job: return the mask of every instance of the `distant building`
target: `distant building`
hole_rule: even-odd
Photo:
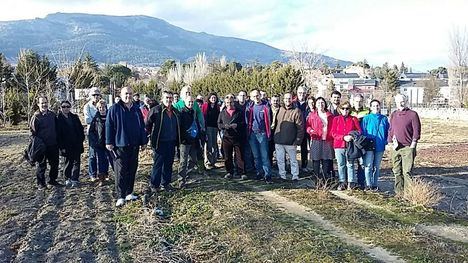
[[[422,79],[415,81],[400,81],[400,85],[399,89],[401,94],[405,94],[408,98],[409,105],[419,105],[424,103],[424,97],[425,81],[429,80],[429,75],[425,75],[428,77],[426,79]],[[440,92],[439,90],[440,97],[436,99],[443,99],[448,101],[450,98],[451,89],[449,86],[448,80],[440,79],[436,79]]]

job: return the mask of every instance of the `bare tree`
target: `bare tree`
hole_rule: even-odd
[[[450,49],[449,58],[451,63],[451,67],[449,69],[449,77],[451,84],[455,86],[454,95],[454,101],[456,105],[461,105],[467,102],[468,98],[467,86],[468,66],[468,32],[465,26],[462,30],[458,27],[454,27],[450,33]]]
[[[288,63],[292,65],[294,69],[299,70],[303,76],[305,84],[310,87],[314,85],[317,80],[317,75],[312,71],[318,68],[322,64],[323,60],[322,56],[317,52],[316,48],[312,48],[306,43],[302,43],[299,48],[293,46],[292,51],[289,51],[284,54],[288,59]]]

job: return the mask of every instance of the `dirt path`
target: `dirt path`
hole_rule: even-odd
[[[61,188],[54,188],[44,191],[36,191],[34,168],[26,165],[21,159],[21,153],[27,142],[27,134],[0,133],[0,147],[2,151],[0,157],[0,186],[2,194],[0,198],[0,258],[6,262],[120,262],[116,241],[116,230],[113,221],[114,210],[113,203],[113,183],[103,187],[98,187],[94,184],[82,179],[83,182],[80,187],[75,189]],[[59,181],[64,181],[59,174]]]
[[[381,262],[405,262],[404,260],[383,248],[378,246],[374,246],[346,233],[343,229],[332,224],[330,221],[326,220],[318,214],[308,208],[279,195],[271,191],[259,191],[258,193],[260,198],[270,202],[285,210],[287,212],[314,222],[318,226],[328,231],[332,234],[338,237],[348,244],[359,247],[360,248],[372,257]]]

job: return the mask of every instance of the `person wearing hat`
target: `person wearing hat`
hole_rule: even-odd
[[[93,119],[98,111],[96,106],[101,97],[100,90],[96,87],[92,87],[88,93],[89,97],[89,101],[85,105],[83,110],[85,121],[87,125],[87,134]],[[88,165],[88,173],[91,181],[95,181],[97,177],[97,156],[95,150],[89,144]],[[89,138],[88,141],[89,143]]]

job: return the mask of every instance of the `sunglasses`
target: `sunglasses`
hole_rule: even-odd
[[[61,108],[71,108],[71,106],[67,105],[62,105]]]
[[[350,108],[340,108],[343,110],[350,110]]]

